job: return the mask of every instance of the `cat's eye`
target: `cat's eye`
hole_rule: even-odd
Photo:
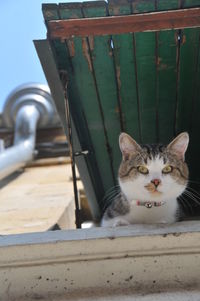
[[[149,172],[149,170],[144,166],[138,166],[138,168],[137,168],[140,173],[144,174],[148,174]]]
[[[173,169],[173,167],[169,165],[165,166],[162,170],[162,173],[167,174],[167,173],[171,173]]]

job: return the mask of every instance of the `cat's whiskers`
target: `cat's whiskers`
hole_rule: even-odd
[[[188,207],[193,211],[192,205],[191,205],[189,201],[185,198],[184,197],[182,194],[179,198],[179,199],[185,208],[188,209]]]
[[[197,200],[196,197],[191,194],[191,192],[187,191],[184,192],[186,196],[190,197],[192,201],[193,200],[196,204],[200,205],[200,201]]]
[[[200,200],[200,196],[195,190],[194,192],[188,188],[185,190],[192,195],[194,197],[199,200]]]
[[[116,194],[112,194],[114,195],[107,197],[105,196],[103,200],[104,200],[104,202],[108,203],[109,202],[116,198],[116,197],[120,195],[120,193]]]
[[[111,203],[112,203],[113,200],[120,195],[120,186],[118,185],[116,185],[112,187],[107,190],[102,200],[100,201],[105,204],[103,209],[104,211],[106,207]]]
[[[190,187],[187,187],[186,190],[187,190],[194,193],[197,197],[198,195],[198,198],[200,198],[200,194],[198,193],[199,192],[194,189]]]
[[[199,181],[189,180],[188,179],[188,183],[192,183],[200,185],[200,182]]]

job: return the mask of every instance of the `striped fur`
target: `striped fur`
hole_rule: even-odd
[[[177,199],[184,191],[187,185],[188,177],[188,168],[185,162],[184,157],[189,141],[189,137],[187,133],[183,133],[174,139],[170,144],[166,146],[158,144],[146,145],[139,146],[136,141],[126,134],[122,133],[119,140],[120,147],[122,154],[122,161],[119,168],[118,176],[121,192],[115,198],[110,206],[105,211],[102,221],[102,226],[115,226],[136,223],[162,223],[173,222],[177,220],[178,204]],[[135,206],[135,200],[144,201],[164,201],[165,205],[159,208],[146,209]],[[144,167],[148,174],[141,174],[139,166]],[[170,173],[164,173],[166,166],[170,166]],[[155,187],[154,179],[159,180],[159,185]]]

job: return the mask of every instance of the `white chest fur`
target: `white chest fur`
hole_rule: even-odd
[[[176,216],[178,208],[178,205],[177,200],[172,199],[174,200],[169,200],[165,202],[162,206],[157,207],[147,208],[144,206],[137,206],[135,201],[130,201],[130,211],[126,215],[122,215],[108,220],[103,219],[102,224],[102,226],[107,227],[118,226],[132,224],[137,224],[144,223],[142,224],[159,223],[172,223],[176,221]]]

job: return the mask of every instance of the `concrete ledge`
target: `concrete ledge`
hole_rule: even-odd
[[[33,300],[37,297],[45,300],[49,298],[56,298],[56,296],[65,296],[67,301],[77,294],[81,296],[89,294],[96,298],[97,292],[103,295],[108,293],[114,296],[118,290],[122,295],[129,291],[135,294],[140,293],[145,294],[154,292],[187,289],[199,289],[200,270],[199,266],[200,258],[200,221],[178,223],[173,225],[136,225],[131,227],[109,228],[96,228],[84,230],[74,230],[16,235],[4,236],[0,237],[0,300]]]

